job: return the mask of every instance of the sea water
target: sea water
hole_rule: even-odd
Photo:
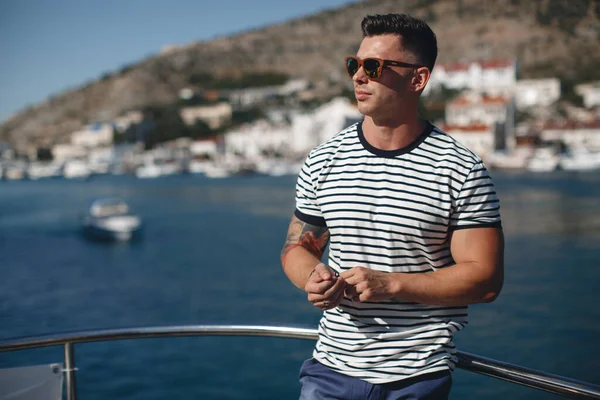
[[[295,177],[252,176],[220,179],[186,176],[141,180],[128,176],[104,177],[83,181],[49,180],[0,183],[0,338],[76,330],[157,325],[208,324],[280,325],[316,328],[320,314],[286,278],[279,265],[279,254],[294,207]],[[598,292],[600,281],[600,173],[512,174],[493,172],[501,204],[506,243],[505,286],[495,303],[470,306],[470,324],[455,337],[459,350],[598,384],[600,380],[600,312]],[[303,359],[310,357],[314,342],[307,340],[233,336],[127,340],[76,345],[77,389],[81,399],[295,399],[299,393],[298,370]],[[124,198],[144,220],[144,234],[139,242],[106,244],[87,241],[80,233],[79,218],[93,199],[114,196]],[[451,399],[551,399],[559,397],[457,369]],[[61,346],[0,354],[0,368],[63,361]]]

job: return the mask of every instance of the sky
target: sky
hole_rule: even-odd
[[[275,0],[70,0],[0,0],[0,123],[14,113],[44,100],[50,96],[99,78],[104,73],[118,70],[122,66],[134,63],[159,52],[164,45],[182,44],[209,39],[281,22],[356,2],[358,0],[303,0],[297,1]]]

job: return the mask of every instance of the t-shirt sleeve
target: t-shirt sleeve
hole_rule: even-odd
[[[479,162],[472,168],[462,186],[455,201],[452,213],[450,217],[450,229],[456,230],[460,229],[480,227],[501,227],[500,206],[499,202],[493,182],[486,168],[483,163]]]
[[[326,227],[326,223],[317,200],[316,187],[316,179],[313,179],[313,173],[311,169],[311,155],[309,155],[306,160],[298,176],[296,187],[296,205],[295,216],[302,221],[312,225]]]

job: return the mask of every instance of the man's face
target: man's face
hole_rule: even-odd
[[[366,116],[385,118],[389,115],[394,115],[406,100],[407,96],[410,92],[408,88],[414,72],[414,68],[396,67],[384,67],[380,77],[377,81],[368,79],[361,67],[353,77],[354,89],[359,111]],[[403,50],[401,43],[401,36],[388,34],[386,35],[372,36],[364,38],[357,53],[357,57],[362,59],[370,57],[412,63],[416,63],[415,57]]]

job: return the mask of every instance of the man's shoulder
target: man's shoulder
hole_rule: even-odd
[[[461,160],[462,163],[467,163],[472,165],[481,163],[482,159],[475,153],[450,134],[447,133],[438,127],[434,125],[432,131],[427,140],[429,145],[439,150],[444,156],[452,159]]]

